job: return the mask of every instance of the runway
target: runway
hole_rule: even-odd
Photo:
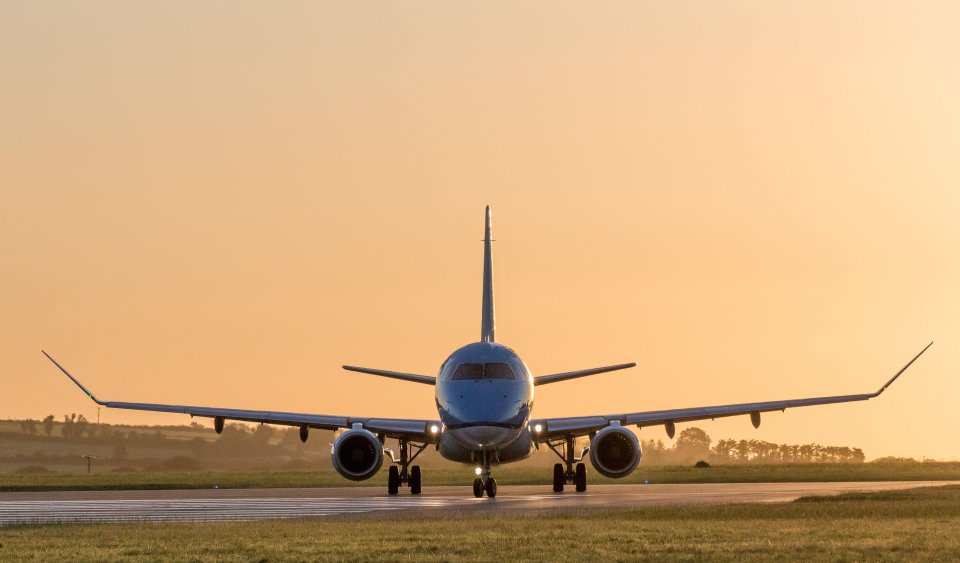
[[[471,487],[431,487],[417,497],[405,492],[391,498],[379,487],[317,488],[311,489],[246,489],[135,491],[90,491],[23,493],[0,493],[0,526],[75,522],[90,523],[94,522],[239,521],[323,517],[354,514],[379,514],[386,517],[391,513],[409,514],[445,510],[463,514],[472,511],[555,511],[604,508],[636,508],[671,505],[789,502],[802,496],[838,494],[855,491],[882,491],[959,483],[942,481],[913,481],[909,482],[776,483],[598,485],[583,493],[551,493],[548,486],[501,486],[497,498],[473,498]]]

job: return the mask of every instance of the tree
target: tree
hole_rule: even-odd
[[[722,462],[728,462],[733,460],[733,456],[736,446],[736,441],[729,439],[720,439],[717,443],[714,449],[715,454],[717,459]]]
[[[20,427],[22,431],[27,434],[33,435],[37,433],[36,421],[29,419],[21,421]]]
[[[74,413],[70,415],[63,415],[64,420],[63,425],[61,429],[61,435],[65,438],[69,438],[74,436],[74,432],[76,419],[76,414]]]
[[[51,414],[43,419],[44,430],[47,436],[51,436],[53,428],[54,422],[54,415]]]
[[[709,453],[710,447],[712,440],[703,430],[695,427],[691,427],[681,431],[674,446],[677,452],[686,456],[693,457],[706,457]]]
[[[641,440],[641,450],[646,464],[655,464],[664,463],[665,457],[665,448],[662,440]]]
[[[81,438],[86,432],[90,425],[89,421],[85,417],[85,416],[81,414],[76,417],[75,423],[75,428],[74,437]]]
[[[261,445],[268,446],[272,438],[277,434],[277,430],[271,426],[262,424],[254,429],[253,436],[256,442]],[[298,430],[298,439],[299,437],[299,428]]]

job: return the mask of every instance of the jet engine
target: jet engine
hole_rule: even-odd
[[[383,462],[383,445],[376,435],[364,429],[358,424],[338,436],[334,442],[331,453],[332,463],[337,472],[342,476],[350,480],[359,481],[373,477],[379,470]]]
[[[629,475],[640,462],[642,451],[639,441],[633,432],[620,426],[619,422],[614,422],[595,434],[591,440],[589,455],[593,467],[602,475],[612,478],[620,478]]]

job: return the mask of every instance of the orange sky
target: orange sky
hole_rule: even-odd
[[[711,436],[861,446],[870,458],[888,455],[960,459],[957,423],[960,320],[960,65],[960,8],[955,2],[755,2],[720,3],[338,3],[262,4],[14,3],[0,7],[0,374],[0,418],[81,412],[95,419],[96,408],[39,354],[44,347],[105,399],[376,416],[434,417],[432,388],[340,371],[342,363],[433,374],[448,352],[479,337],[483,204],[493,205],[498,339],[518,351],[536,374],[637,360],[635,369],[538,388],[536,416],[580,415],[872,391],[931,339],[937,343],[887,394],[874,401],[767,414],[759,431],[745,418],[699,423]],[[103,411],[107,422],[185,423],[187,417]],[[662,429],[643,429],[640,438],[666,438]]]

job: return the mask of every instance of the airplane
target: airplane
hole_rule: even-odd
[[[759,427],[761,413],[800,407],[867,400],[879,396],[934,343],[930,343],[875,392],[858,394],[653,411],[556,418],[536,418],[532,417],[535,387],[635,367],[634,362],[546,375],[534,376],[515,351],[496,341],[492,258],[491,211],[488,205],[485,212],[481,329],[480,340],[457,349],[442,362],[437,377],[347,365],[341,366],[346,370],[434,386],[438,419],[408,419],[374,418],[110,401],[101,401],[44,350],[43,354],[98,405],[110,408],[177,413],[213,419],[215,432],[222,433],[226,419],[298,427],[301,440],[306,443],[310,428],[337,431],[331,450],[332,465],[341,476],[359,482],[376,476],[389,455],[388,494],[395,496],[404,485],[415,495],[422,493],[422,471],[413,461],[429,446],[435,447],[446,460],[475,465],[474,497],[496,497],[497,483],[490,473],[493,466],[525,459],[544,444],[562,460],[553,467],[553,491],[561,494],[568,483],[579,493],[587,490],[586,456],[599,474],[612,478],[622,478],[633,472],[641,460],[642,448],[634,432],[627,427],[663,426],[671,439],[678,423],[748,414],[754,427]],[[590,445],[575,452],[576,439],[588,436]],[[399,456],[385,444],[387,439],[398,440]]]

